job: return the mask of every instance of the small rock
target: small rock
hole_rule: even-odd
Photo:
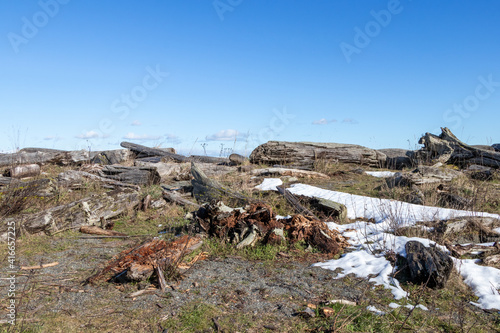
[[[314,318],[316,315],[314,311],[310,308],[308,306],[306,309],[297,313],[297,315],[303,318],[307,318],[306,319],[310,318]]]
[[[406,265],[405,269],[408,276],[408,280],[416,284],[426,284],[429,288],[438,289],[444,288],[453,268],[453,262],[450,256],[435,247],[426,247],[421,243],[417,241],[410,241],[405,244],[406,256]]]

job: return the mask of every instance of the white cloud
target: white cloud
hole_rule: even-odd
[[[130,124],[133,126],[141,126],[142,124],[139,120],[135,120]]]
[[[76,138],[83,139],[88,139],[97,138],[101,137],[99,133],[95,131],[91,130],[92,131],[88,131],[76,136]]]
[[[49,141],[51,140],[55,141],[59,141],[63,139],[63,138],[56,135],[57,136],[52,135],[48,135],[43,138],[43,140]]]
[[[148,134],[142,135],[140,135],[132,132],[128,132],[123,138],[125,139],[134,140],[144,141],[151,140],[158,140],[162,138],[162,136],[146,135]]]
[[[332,120],[328,120],[325,118],[321,118],[321,119],[313,121],[312,124],[315,125],[325,125],[331,123],[337,122],[337,120],[333,119]]]
[[[244,137],[241,133],[236,130],[232,129],[228,129],[226,130],[222,130],[212,135],[206,137],[207,142],[208,141],[232,141],[236,139],[234,138],[240,138]]]

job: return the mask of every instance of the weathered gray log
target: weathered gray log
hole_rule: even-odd
[[[417,241],[410,241],[405,244],[406,256],[406,267],[409,274],[409,281],[416,284],[423,284],[434,289],[440,289],[444,288],[453,268],[453,261],[450,256],[435,247],[426,247],[421,243]]]
[[[128,149],[118,149],[116,150],[98,151],[90,154],[91,159],[90,162],[93,163],[105,165],[120,164],[129,161],[133,158],[134,154]]]
[[[404,168],[409,168],[415,166],[416,162],[414,159],[415,155],[414,151],[402,149],[388,148],[390,149],[378,149],[377,151],[382,153],[387,156],[385,164],[385,168],[394,169],[400,170]]]
[[[46,164],[48,163],[60,165],[79,165],[90,162],[94,156],[102,152],[90,152],[86,150],[70,151],[66,151],[42,148],[25,148],[16,153],[0,155],[0,167],[7,166],[13,166],[25,164]],[[114,162],[122,162],[123,160],[117,157],[116,157]],[[111,154],[111,151],[108,151],[107,154]]]
[[[128,188],[139,189],[139,186],[132,184],[130,184],[115,180],[103,177],[86,172],[82,171],[73,170],[69,170],[59,174],[57,177],[57,181],[60,186],[75,188],[82,188],[87,180],[97,181],[108,185],[121,187]]]
[[[298,213],[303,215],[312,217],[316,219],[316,221],[320,219],[312,212],[301,204],[299,200],[289,191],[282,185],[276,187],[278,190],[285,198],[295,209]]]
[[[223,186],[223,185],[216,181],[209,179],[196,163],[192,162],[191,167],[191,173],[194,178],[192,179],[193,191],[194,196],[198,202],[210,202],[213,200],[220,200],[228,197],[236,200],[239,205],[244,205],[252,201],[251,199],[239,193],[233,191]]]
[[[146,156],[152,157],[157,156],[166,157],[174,161],[179,162],[195,162],[204,163],[225,164],[230,165],[230,160],[226,158],[215,157],[207,156],[195,155],[188,157],[178,154],[170,152],[170,148],[165,149],[157,148],[152,148],[128,142],[122,142],[121,145],[122,147],[127,148],[139,154]]]
[[[140,185],[146,185],[159,184],[161,179],[160,175],[155,168],[147,167],[129,167],[121,166],[113,165],[115,166],[108,165],[98,172],[101,177],[126,183]]]
[[[173,162],[167,163],[163,162],[153,163],[136,160],[134,164],[138,167],[149,167],[156,168],[163,182],[167,182],[172,179],[183,180],[191,180],[191,163],[177,163]],[[224,165],[220,165],[211,163],[196,163],[199,168],[209,177],[214,177],[223,175],[237,170],[236,167]]]
[[[63,153],[57,152],[17,152],[19,153],[8,154],[4,154],[0,155],[0,167],[10,166],[14,166],[22,164],[26,164],[45,163],[51,162],[55,160],[59,157],[63,155]]]
[[[80,227],[86,225],[95,225],[100,226],[102,219],[106,220],[111,219],[125,213],[136,206],[140,203],[138,191],[125,190],[123,191],[112,191],[98,195],[94,195],[68,204],[54,207],[39,213],[32,214],[21,217],[20,225],[22,229],[31,234],[41,232],[51,233],[61,229],[73,227]]]
[[[171,191],[163,191],[163,198],[168,201],[171,202],[175,203],[181,206],[193,206],[199,209],[201,206],[198,204],[184,198],[175,192]]]
[[[138,154],[143,154],[147,156],[164,156],[170,158],[175,161],[180,162],[188,162],[188,158],[182,155],[177,154],[169,152],[165,150],[156,148],[152,148],[141,145],[128,142],[121,142],[121,146],[125,148],[129,149]]]
[[[425,159],[429,159],[432,161],[438,161],[444,163],[454,164],[461,167],[472,164],[476,164],[496,168],[500,168],[500,152],[499,152],[477,148],[466,144],[460,141],[448,128],[441,128],[442,132],[439,136],[427,133],[419,140],[419,144],[424,144],[424,146],[418,153],[419,156]]]
[[[19,150],[19,153],[35,153],[39,152],[46,153],[54,153],[58,154],[59,153],[63,153],[67,151],[63,150],[46,148],[28,147],[27,147]]]
[[[257,147],[250,155],[250,161],[255,164],[263,163],[264,164],[293,164],[297,166],[312,167],[317,161],[329,161],[351,163],[379,167],[385,165],[386,155],[378,151],[361,146],[349,144],[329,143],[293,142],[270,141]]]
[[[229,156],[229,160],[235,164],[237,165],[248,164],[249,162],[249,158],[239,154],[234,153]]]
[[[26,165],[20,165],[12,168],[8,170],[8,176],[19,179],[22,178],[31,177],[36,176],[40,174],[40,165],[36,164],[30,164]]]

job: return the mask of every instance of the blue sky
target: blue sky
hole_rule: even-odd
[[[439,134],[439,127],[449,127],[462,140],[471,144],[500,143],[500,1],[384,1],[226,0],[104,1],[54,0],[28,1],[6,0],[0,3],[0,115],[0,152],[30,146],[66,149],[116,149],[121,141],[130,141],[150,146],[173,147],[184,154],[206,152],[216,156],[222,147],[249,154],[256,146],[269,140],[330,142],[361,144],[373,148],[418,148],[418,139],[426,132]]]

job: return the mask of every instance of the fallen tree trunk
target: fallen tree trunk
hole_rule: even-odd
[[[316,162],[326,161],[350,163],[379,167],[385,164],[386,155],[378,151],[361,146],[350,144],[328,143],[296,142],[290,142],[270,141],[257,147],[250,155],[250,161],[255,164],[263,163],[264,164],[293,164],[297,166],[312,167]]]
[[[8,176],[19,179],[19,178],[23,178],[36,176],[40,174],[40,166],[37,164],[30,164],[26,165],[21,165],[11,168],[8,172]]]
[[[122,147],[127,148],[138,154],[149,157],[153,157],[157,156],[166,157],[173,160],[177,162],[193,162],[206,163],[225,164],[229,165],[231,162],[228,158],[224,158],[216,157],[195,155],[188,157],[168,151],[168,149],[164,149],[152,148],[128,142],[122,142],[121,145]]]
[[[134,167],[116,166],[112,166],[108,165],[99,171],[99,175],[104,178],[106,178],[122,182],[127,183],[139,185],[146,185],[159,184],[161,179],[161,178],[155,167]]]
[[[128,142],[121,142],[121,146],[125,148],[129,149],[138,154],[142,154],[146,156],[164,156],[169,158],[177,162],[188,162],[188,158],[182,155],[165,151],[165,150],[154,148],[152,148],[141,145]]]
[[[127,188],[139,189],[140,187],[136,185],[122,182],[92,174],[84,171],[69,170],[59,174],[57,177],[58,184],[64,186],[78,189],[83,187],[85,180],[89,180],[98,181],[111,186],[115,186]]]
[[[420,159],[452,164],[462,167],[475,164],[496,168],[500,168],[500,152],[491,151],[471,146],[460,141],[448,128],[441,128],[442,132],[439,136],[427,133],[419,140],[419,144],[424,144],[423,148],[417,152]]]

